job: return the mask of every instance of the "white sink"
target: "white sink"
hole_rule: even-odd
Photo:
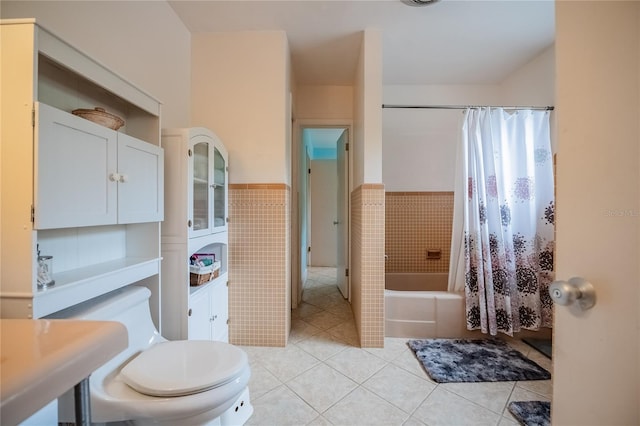
[[[90,375],[93,371],[127,347],[128,341],[126,329],[121,323],[102,321],[45,320],[9,319],[0,319],[0,424],[18,424],[54,399],[58,397]]]

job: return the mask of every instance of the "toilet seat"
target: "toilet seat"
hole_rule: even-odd
[[[229,383],[238,377],[247,368],[248,360],[244,351],[232,345],[223,342],[211,341],[183,340],[158,343],[143,351],[131,361],[121,370],[120,374],[124,382],[136,391],[146,395],[166,397],[190,395],[208,390]]]

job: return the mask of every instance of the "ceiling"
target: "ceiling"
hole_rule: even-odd
[[[497,83],[536,56],[553,43],[555,34],[554,5],[553,0],[499,0],[493,1],[471,0],[442,0],[425,6],[415,7],[402,2],[407,0],[287,0],[283,1],[207,0],[189,1],[177,0],[168,2],[192,33],[232,31],[253,31],[282,30],[286,32],[291,51],[292,63],[297,83],[308,85],[353,85],[362,32],[366,28],[380,29],[382,36],[384,85],[480,84]]]

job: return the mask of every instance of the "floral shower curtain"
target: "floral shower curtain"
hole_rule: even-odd
[[[479,329],[492,335],[502,332],[510,335],[523,329],[534,330],[552,325],[552,302],[548,293],[548,286],[553,281],[554,231],[554,196],[553,159],[550,144],[549,111],[520,110],[511,114],[500,108],[472,108],[465,112],[459,159],[461,163],[460,181],[465,184],[462,207],[463,228],[459,240],[459,259],[452,259],[451,265],[465,268],[451,274],[464,279],[467,326],[470,330]]]

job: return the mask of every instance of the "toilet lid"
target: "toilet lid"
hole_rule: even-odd
[[[223,342],[211,341],[183,340],[159,343],[142,352],[122,369],[120,373],[124,382],[138,392],[153,396],[183,396],[203,391],[226,384],[241,374],[248,364],[247,354],[239,348]]]

